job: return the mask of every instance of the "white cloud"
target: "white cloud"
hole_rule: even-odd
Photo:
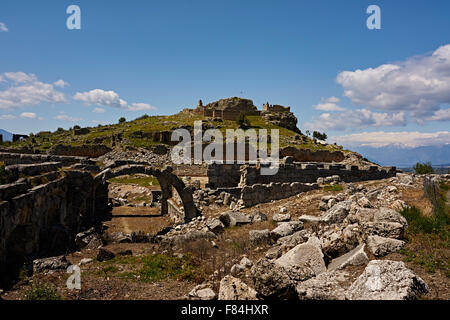
[[[367,109],[359,109],[357,110],[351,110],[340,113],[324,113],[322,114],[311,122],[307,122],[303,124],[303,128],[310,130],[317,130],[321,131],[334,130],[343,130],[359,128],[360,129],[370,127],[393,126],[405,126],[407,122],[404,112],[392,113],[381,113],[373,112]]]
[[[10,86],[4,90],[0,90],[0,109],[12,109],[27,106],[31,106],[46,102],[51,103],[55,103],[66,102],[64,94],[56,90],[52,84],[40,82],[34,74],[27,74],[23,72],[7,72],[2,75],[3,82],[7,82]]]
[[[6,27],[5,23],[1,22],[0,23],[0,32],[7,32],[10,30]]]
[[[394,111],[406,111],[420,123],[424,117],[430,116],[444,104],[450,103],[450,45],[446,45],[439,48],[430,55],[411,58],[399,63],[381,65],[375,68],[369,68],[364,70],[348,71],[341,72],[337,77],[337,81],[344,89],[344,95],[350,98],[355,105],[363,105],[377,110]]]
[[[70,85],[68,84],[70,83],[65,82],[65,81],[61,79],[56,81],[53,84],[58,87],[63,88]]]
[[[25,112],[21,113],[20,117],[26,119],[32,119],[43,120],[43,118],[37,116],[36,113],[28,112]]]
[[[321,103],[316,105],[315,108],[316,110],[327,111],[343,111],[347,109],[341,107],[337,105],[339,103],[340,99],[334,96],[327,99],[322,99],[322,101]]]
[[[328,141],[345,145],[349,147],[360,146],[379,147],[394,146],[398,146],[406,148],[413,148],[423,146],[441,146],[450,144],[450,131],[444,131],[431,133],[411,132],[382,132],[368,132],[358,133],[341,136],[330,137]]]
[[[450,108],[446,108],[448,109],[442,109],[434,112],[434,114],[430,117],[426,118],[426,120],[433,121],[450,121]]]
[[[9,114],[5,115],[0,115],[0,120],[13,120],[17,119],[17,117],[13,115]]]
[[[105,109],[97,107],[95,108],[94,108],[92,112],[97,113],[104,113],[105,111]]]
[[[69,116],[64,113],[65,112],[60,112],[60,114],[54,117],[54,119],[62,121],[71,122],[77,122],[83,120],[82,118],[78,118]]]
[[[113,91],[107,91],[100,89],[95,89],[88,92],[76,93],[73,98],[76,100],[84,102],[87,105],[92,105],[105,106],[124,109],[131,111],[150,110],[156,109],[148,104],[141,103],[137,103],[129,104],[125,100],[121,99],[117,93]]]

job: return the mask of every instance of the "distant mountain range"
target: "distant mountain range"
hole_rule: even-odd
[[[4,135],[3,136],[3,141],[12,141],[12,138],[13,134],[5,130],[1,129],[0,130],[0,134]]]
[[[428,146],[412,148],[404,148],[393,146],[382,147],[378,148],[370,147],[355,147],[350,149],[359,153],[364,157],[380,165],[387,166],[395,166],[403,168],[411,167],[418,162],[422,163],[429,162],[434,166],[445,167],[450,166],[449,162],[450,158],[450,144],[442,146]]]

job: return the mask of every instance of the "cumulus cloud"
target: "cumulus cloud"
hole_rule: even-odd
[[[55,115],[54,119],[62,121],[71,122],[77,122],[82,120],[82,118],[73,117],[69,116],[63,112],[61,112],[56,116]]]
[[[351,134],[347,135],[330,137],[329,142],[335,142],[339,144],[343,144],[349,147],[360,146],[378,147],[395,146],[413,148],[423,146],[441,146],[450,144],[450,131],[443,131],[430,133],[414,132],[367,132]]]
[[[30,112],[25,112],[21,113],[20,117],[26,119],[30,119],[43,120],[43,118],[37,116],[36,113]]]
[[[76,100],[84,102],[87,105],[92,105],[112,107],[116,108],[125,109],[130,111],[151,110],[156,109],[148,104],[140,103],[136,103],[130,104],[124,100],[120,98],[116,92],[112,91],[107,91],[100,89],[95,89],[90,91],[82,93],[78,92],[72,97]]]
[[[65,81],[61,79],[56,81],[53,84],[58,87],[63,88],[70,85],[68,84],[70,83],[65,82]]]
[[[439,48],[430,55],[410,58],[400,63],[381,65],[375,68],[361,70],[341,72],[337,77],[337,81],[344,89],[344,93],[355,105],[363,105],[374,109],[393,112],[406,111],[420,123],[424,117],[430,117],[440,109],[442,105],[450,103],[450,44]]]
[[[10,30],[6,27],[5,23],[1,22],[0,23],[0,32],[7,32]]]
[[[316,110],[327,111],[342,111],[346,110],[345,108],[338,106],[338,104],[340,101],[340,99],[336,97],[332,96],[332,97],[326,99],[322,99],[321,103],[314,106]]]
[[[40,82],[34,74],[27,74],[23,72],[7,72],[0,75],[0,79],[2,83],[6,82],[10,86],[4,90],[0,90],[0,109],[12,109],[27,106],[31,106],[46,102],[51,103],[55,103],[66,102],[64,94],[56,90],[52,84]]]
[[[370,127],[393,126],[405,126],[407,122],[404,112],[392,113],[381,113],[373,112],[367,109],[359,109],[357,110],[350,110],[340,113],[324,113],[319,116],[320,117],[314,118],[312,122],[307,122],[303,124],[303,128],[310,130],[318,130],[322,131],[331,130],[337,130],[360,129]]]

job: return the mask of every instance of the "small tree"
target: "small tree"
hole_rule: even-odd
[[[119,123],[123,123],[127,120],[126,119],[125,117],[121,117],[119,120]]]
[[[245,117],[245,113],[241,112],[236,121],[237,124],[239,128],[243,128],[244,129],[250,127],[250,122],[246,116]]]
[[[417,174],[429,174],[434,173],[434,170],[430,162],[426,162],[428,163],[416,163],[413,168]]]
[[[314,131],[313,133],[313,137],[319,140],[321,140],[325,141],[327,138],[327,134],[325,133],[321,133],[317,131]]]
[[[75,130],[78,130],[82,128],[78,125],[76,125],[72,128]]]

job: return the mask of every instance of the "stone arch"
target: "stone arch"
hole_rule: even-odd
[[[172,197],[172,186],[177,191],[183,203],[184,215],[184,219],[186,222],[190,221],[195,217],[199,215],[199,212],[194,203],[191,188],[186,186],[184,182],[179,177],[173,173],[173,168],[169,166],[162,170],[153,168],[150,166],[139,164],[131,164],[129,165],[124,165],[114,168],[109,168],[101,172],[95,177],[96,185],[96,189],[105,190],[105,185],[107,189],[107,180],[115,177],[124,175],[141,174],[151,175],[157,178],[160,185],[162,194],[161,201],[161,214],[165,215],[168,214],[168,199]]]

